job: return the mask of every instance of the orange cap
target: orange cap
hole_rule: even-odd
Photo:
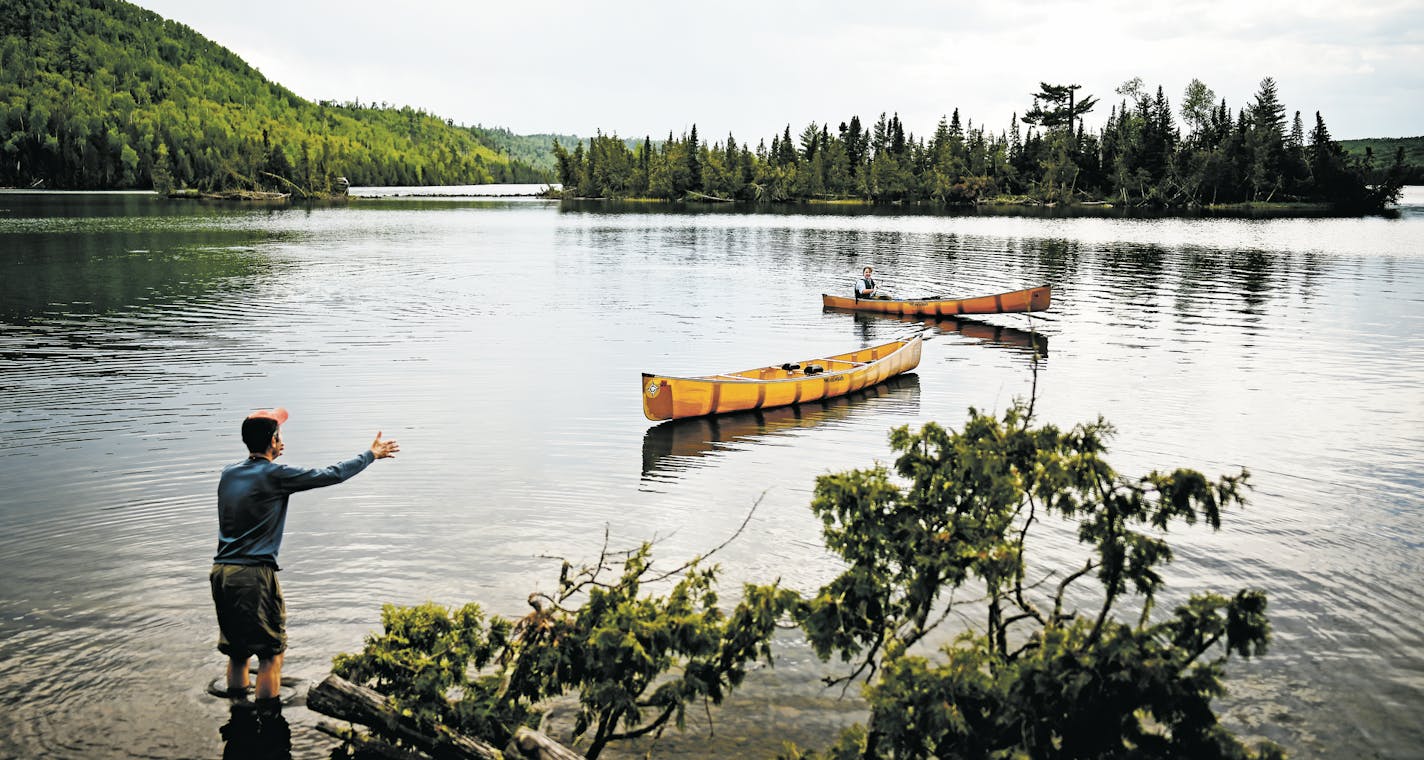
[[[271,409],[257,410],[248,415],[248,419],[257,418],[264,418],[276,420],[279,425],[285,423],[289,416],[288,411],[282,407],[278,407]]]

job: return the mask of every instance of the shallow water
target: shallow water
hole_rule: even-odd
[[[764,212],[561,204],[538,200],[363,198],[342,207],[293,209],[166,202],[144,195],[0,194],[0,657],[10,665],[0,672],[0,756],[193,758],[220,755],[227,706],[203,693],[222,665],[205,577],[215,543],[214,488],[220,467],[243,456],[236,428],[248,409],[284,404],[294,415],[284,429],[289,463],[317,466],[356,454],[381,429],[403,452],[342,486],[294,496],[282,555],[292,643],[286,672],[315,681],[378,624],[381,603],[479,601],[491,611],[520,616],[529,591],[555,585],[559,556],[592,560],[606,530],[618,546],[657,537],[669,564],[722,542],[761,499],[748,531],[720,553],[724,588],[773,579],[809,591],[836,572],[807,506],[815,475],[889,459],[885,433],[896,424],[961,423],[968,408],[999,409],[1029,392],[1038,348],[1038,414],[1062,425],[1106,415],[1119,429],[1110,460],[1124,473],[1184,465],[1214,474],[1249,467],[1255,486],[1249,510],[1229,516],[1221,533],[1175,532],[1172,594],[1255,586],[1268,591],[1276,637],[1266,658],[1233,669],[1226,716],[1235,730],[1279,741],[1298,756],[1410,756],[1424,745],[1424,613],[1418,601],[1424,540],[1424,189],[1414,187],[1397,218],[1264,220],[944,215],[808,208]],[[818,293],[844,291],[867,262],[895,293],[976,295],[1052,283],[1053,309],[1038,319],[1010,315],[933,323],[917,373],[850,398],[751,415],[655,425],[641,417],[638,373],[700,374],[845,351],[920,330],[917,322],[822,312]],[[814,683],[823,670],[796,639],[785,638],[774,670],[756,674],[727,708],[720,753],[772,755],[784,737],[817,747],[848,710]],[[305,709],[289,709],[296,757],[322,757],[330,745]],[[1070,534],[1046,530],[1041,548],[1049,562],[1078,556]],[[705,738],[669,750],[706,753]]]

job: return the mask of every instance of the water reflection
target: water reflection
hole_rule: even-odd
[[[876,401],[891,401],[903,412],[913,414],[919,410],[920,384],[918,374],[910,373],[893,377],[885,382],[853,393],[824,400],[762,410],[667,421],[649,428],[644,435],[642,450],[642,475],[644,480],[657,473],[676,473],[697,465],[694,460],[764,442],[768,439],[829,422],[845,420],[860,412],[868,412]]]
[[[223,760],[288,760],[292,757],[291,746],[291,729],[279,706],[274,708],[260,707],[244,700],[234,700],[230,707],[228,720],[219,730],[224,743],[222,756]]]
[[[30,234],[10,236],[6,243],[11,248],[0,260],[0,323],[17,324],[136,308],[156,309],[173,304],[205,300],[208,295],[221,291],[225,298],[257,282],[274,268],[269,259],[254,252],[257,244],[275,242],[273,236],[240,231],[156,231],[113,230],[85,235]]]
[[[852,317],[857,327],[861,329],[861,340],[867,342],[873,339],[872,327],[878,323],[897,322],[924,326],[943,334],[955,334],[976,340],[985,345],[1013,349],[1047,358],[1049,337],[1035,330],[1025,330],[960,316],[928,316],[873,313],[832,307],[822,307],[826,313],[845,314]],[[1029,317],[1041,321],[1042,317]]]

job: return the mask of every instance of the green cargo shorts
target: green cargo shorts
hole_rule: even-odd
[[[210,582],[220,630],[218,648],[225,655],[241,659],[255,655],[261,658],[269,658],[286,651],[285,605],[274,567],[267,565],[246,565],[214,564],[210,572]]]

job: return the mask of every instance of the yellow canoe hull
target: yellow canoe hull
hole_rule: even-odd
[[[775,407],[842,396],[877,384],[915,368],[921,357],[921,339],[916,337],[827,357],[794,362],[801,368],[789,370],[772,366],[737,372],[697,377],[675,377],[642,373],[642,400],[644,415],[651,420],[665,420]],[[819,364],[825,371],[806,375],[805,367]]]
[[[823,307],[893,314],[944,316],[982,314],[1034,312],[1047,310],[1051,302],[1051,288],[1047,286],[1033,288],[993,295],[959,299],[886,300],[878,299],[861,299],[823,294]]]

